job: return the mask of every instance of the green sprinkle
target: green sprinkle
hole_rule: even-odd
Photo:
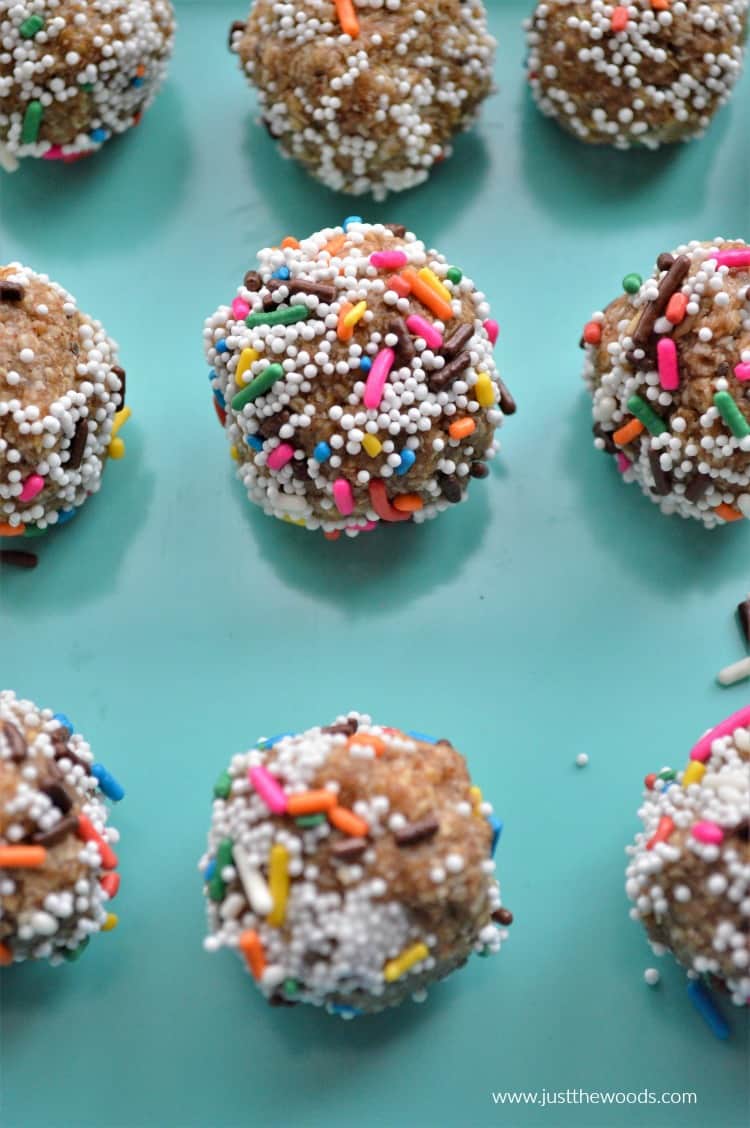
[[[64,959],[69,962],[73,962],[80,958],[89,943],[89,939],[87,936],[75,949],[69,950],[65,950],[63,953]]]
[[[27,526],[23,535],[25,538],[30,537],[36,537],[45,535],[49,531],[48,528],[40,528],[37,526]]]
[[[669,429],[664,421],[649,405],[642,397],[634,394],[628,401],[627,405],[628,409],[646,428],[651,434],[658,435],[667,432]]]
[[[228,798],[231,792],[232,780],[230,774],[225,770],[220,775],[214,784],[213,793],[216,798]]]
[[[80,89],[84,92],[91,93],[94,89],[94,83],[86,83],[80,84]]]
[[[314,814],[312,815],[300,816],[295,819],[295,823],[301,827],[306,828],[314,827],[319,825],[326,821],[325,815],[321,814]]]
[[[450,267],[447,271],[446,276],[448,280],[457,285],[462,281],[463,275],[461,270],[456,267]]]
[[[750,425],[730,393],[726,391],[719,391],[714,396],[714,404],[719,411],[724,421],[730,429],[734,436],[741,439],[750,435]]]
[[[27,39],[31,39],[40,31],[45,27],[45,21],[40,15],[36,14],[27,18],[20,26],[19,31],[22,38]]]
[[[35,100],[28,103],[24,116],[22,128],[21,138],[22,144],[29,144],[37,141],[44,111],[41,101]]]
[[[227,838],[221,841],[218,848],[216,857],[217,859],[217,872],[219,872],[224,868],[233,864],[233,844],[231,839]]]
[[[663,781],[671,780],[675,779],[677,774],[676,771],[670,769],[666,769],[660,772],[659,771],[657,778]]]
[[[245,324],[249,328],[261,325],[289,325],[306,319],[311,315],[307,305],[293,305],[266,312],[259,312],[247,316]]]
[[[293,978],[286,978],[283,983],[283,989],[286,995],[295,995],[299,989],[299,984],[297,980]]]
[[[642,277],[636,273],[630,273],[624,277],[622,284],[625,291],[630,294],[635,294],[639,292],[643,281]]]
[[[225,883],[218,872],[211,877],[208,883],[208,895],[211,900],[217,902],[223,900],[225,892]]]
[[[233,397],[231,404],[233,411],[240,411],[243,407],[268,391],[278,379],[283,377],[284,371],[281,364],[275,363],[270,365]]]

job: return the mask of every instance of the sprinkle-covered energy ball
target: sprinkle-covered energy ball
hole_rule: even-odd
[[[613,457],[626,482],[637,481],[644,493],[666,513],[695,518],[710,527],[750,517],[750,245],[719,239],[709,243],[694,242],[659,256],[654,274],[644,282],[634,273],[623,280],[625,292],[584,326],[585,380],[592,393],[595,446]]]
[[[420,1002],[427,986],[465,963],[472,952],[485,956],[498,950],[514,917],[501,903],[493,856],[502,826],[469,778],[464,758],[447,741],[373,724],[369,716],[350,713],[329,726],[259,741],[254,749],[234,758],[217,780],[208,848],[200,864],[205,881],[210,933],[204,945],[210,952],[225,946],[239,951],[266,1000],[275,1005],[310,1003],[347,1018],[398,1004],[411,994]]]
[[[21,157],[33,157],[70,162],[98,150],[109,138],[137,124],[155,96],[163,80],[172,47],[174,19],[170,0],[0,0],[0,166],[14,172]]]
[[[17,698],[12,691],[0,691],[0,966],[27,959],[47,959],[53,963],[77,959],[93,934],[115,928],[118,917],[108,909],[119,888],[118,859],[111,845],[119,840],[116,830],[107,827],[108,809],[104,800],[119,801],[125,792],[111,774],[94,760],[88,745],[64,716]]]
[[[528,23],[529,58],[528,71],[532,93],[541,111],[584,142],[611,145],[623,150],[638,145],[654,149],[663,144],[701,136],[719,107],[727,101],[741,71],[747,32],[748,0],[635,0],[621,5],[612,0],[542,0]]]
[[[380,200],[389,192],[410,188],[426,180],[433,166],[450,155],[453,136],[473,123],[482,100],[492,91],[492,70],[495,42],[488,33],[485,7],[477,0],[387,0],[295,0],[291,4],[267,0],[255,0],[248,19],[233,24],[229,43],[258,91],[263,122],[286,154],[300,161],[312,175],[334,190],[353,194],[370,193]]]
[[[280,247],[260,251],[258,270],[250,270],[231,305],[222,307],[207,321],[204,338],[216,408],[250,499],[271,515],[325,532],[331,538],[374,528],[377,523],[420,522],[463,500],[471,477],[484,478],[497,447],[493,432],[516,407],[495,368],[492,351],[498,331],[484,296],[464,274],[399,226],[368,225],[352,218],[341,227],[323,230],[301,242],[286,237]]]
[[[79,311],[72,296],[54,282],[17,263],[0,267],[0,538],[29,538],[70,520],[89,496],[98,490],[107,457],[121,458],[125,448],[118,432],[131,413],[124,405],[125,371],[117,364],[117,346],[100,324]]]
[[[667,768],[646,777],[643,804],[639,812],[644,828],[629,849],[626,891],[634,906],[630,916],[642,922],[657,955],[668,949],[690,972],[724,984],[736,1005],[750,1002],[750,707],[745,708],[703,736],[693,749],[686,767],[678,773]]]

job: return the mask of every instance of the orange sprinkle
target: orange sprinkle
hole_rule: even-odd
[[[323,250],[333,256],[338,255],[345,245],[347,237],[345,233],[343,233],[333,237],[324,247]]]
[[[257,932],[252,929],[241,932],[239,939],[239,947],[253,976],[257,982],[260,979],[267,965],[263,945]]]
[[[353,837],[365,837],[369,831],[369,826],[366,821],[358,816],[349,809],[339,806],[334,806],[328,813],[328,818],[332,825],[344,833]]]
[[[0,537],[13,537],[23,535],[26,530],[25,525],[21,524],[21,525],[14,526],[4,523],[0,525]]]
[[[140,64],[136,69],[136,77],[144,77],[146,73],[146,69],[144,65]]]
[[[629,13],[627,7],[620,5],[614,9],[611,18],[611,27],[613,32],[620,32],[626,30],[629,20]]]
[[[671,5],[671,0],[651,0],[651,6],[653,10],[658,11],[668,11]]]
[[[0,868],[37,868],[45,864],[47,854],[46,848],[40,846],[29,846],[19,845],[17,846],[0,846]]]
[[[394,508],[402,512],[414,512],[423,508],[423,500],[418,494],[404,494],[396,496],[393,500]]]
[[[673,295],[668,304],[666,311],[666,317],[674,326],[679,324],[684,320],[689,301],[688,296],[681,292],[678,292]]]
[[[349,341],[353,334],[353,326],[345,324],[345,320],[348,313],[354,308],[352,304],[348,302],[342,302],[339,313],[337,328],[337,336],[342,341]]]
[[[336,797],[333,792],[323,789],[318,789],[289,796],[287,800],[287,814],[294,818],[326,811],[336,805]]]
[[[325,539],[331,541],[335,541],[339,539],[341,535],[340,530],[333,530],[335,531],[325,532],[324,535]]]
[[[452,439],[460,440],[469,436],[476,430],[476,424],[473,418],[467,416],[455,420],[449,426],[449,433]]]
[[[652,850],[657,843],[664,842],[668,840],[674,829],[674,821],[668,816],[662,816],[659,820],[656,830],[646,844],[646,849]]]
[[[349,738],[348,743],[348,748],[357,747],[368,747],[372,748],[376,756],[382,755],[386,749],[386,744],[382,739],[375,735],[364,733],[356,733]]]
[[[12,964],[13,958],[11,950],[4,944],[0,942],[0,966],[8,966]]]
[[[338,18],[343,32],[353,38],[358,38],[360,29],[359,23],[355,9],[352,0],[334,0]]]
[[[300,247],[300,243],[294,238],[290,236],[286,236],[281,242],[281,249],[291,248],[296,249]]]
[[[411,285],[406,279],[399,275],[392,275],[387,280],[387,288],[397,293],[400,297],[405,298],[409,296],[411,292]]]
[[[723,503],[715,509],[716,514],[725,521],[730,522],[740,521],[744,519],[744,514],[730,505],[729,504]]]
[[[637,419],[633,419],[614,433],[613,438],[614,442],[619,446],[624,446],[638,438],[645,429],[643,424]]]
[[[448,321],[454,316],[452,307],[423,280],[412,267],[405,267],[400,276],[409,283],[412,293],[417,300],[433,312],[435,316],[444,322]]]
[[[586,343],[592,345],[597,345],[601,342],[602,336],[602,328],[601,324],[595,321],[590,321],[585,326],[583,332],[583,338]]]

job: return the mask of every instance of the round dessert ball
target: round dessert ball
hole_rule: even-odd
[[[705,735],[692,750],[687,766],[681,772],[665,769],[646,777],[643,804],[639,812],[644,828],[628,851],[626,892],[634,906],[630,916],[642,922],[657,955],[669,950],[692,973],[709,977],[724,986],[738,1006],[750,1001],[750,707],[746,707]]]
[[[295,158],[315,177],[333,190],[354,194],[370,193],[382,200],[389,191],[401,191],[425,181],[434,165],[450,155],[453,136],[473,124],[481,103],[493,89],[492,68],[496,43],[488,33],[485,7],[477,0],[433,0],[429,5],[414,0],[308,0],[297,0],[291,5],[270,0],[255,0],[247,20],[233,24],[229,43],[258,92],[263,122],[286,156]]]
[[[717,239],[712,242],[692,242],[658,258],[655,271],[644,283],[636,273],[625,276],[624,293],[585,325],[582,342],[586,353],[584,378],[593,396],[595,446],[613,457],[626,483],[636,481],[644,493],[666,513],[697,519],[709,527],[750,518],[750,246],[742,242]]]
[[[260,740],[254,749],[235,757],[217,780],[207,851],[200,863],[208,902],[209,934],[204,944],[210,952],[226,946],[240,952],[263,995],[273,1005],[310,1003],[347,1018],[397,1005],[410,995],[421,1001],[427,986],[465,963],[472,952],[485,956],[499,950],[513,916],[501,903],[493,856],[502,826],[470,780],[464,758],[449,742],[374,724],[368,716],[352,712],[326,727]]]
[[[119,889],[118,859],[111,845],[119,840],[116,830],[107,827],[108,809],[105,800],[117,801],[125,795],[120,785],[102,765],[95,763],[88,744],[63,714],[54,714],[6,690],[0,692],[0,966],[29,959],[46,959],[53,963],[77,959],[94,933],[114,929],[118,919],[107,907]]]
[[[705,131],[717,110],[727,101],[741,73],[747,29],[748,0],[636,0],[621,5],[610,0],[542,0],[527,25],[529,49],[528,69],[531,91],[541,111],[579,139],[592,144],[609,144],[623,150],[637,145],[655,149],[662,144],[696,138]]]
[[[300,243],[287,237],[280,247],[260,251],[258,270],[250,270],[231,305],[223,306],[207,321],[204,338],[216,408],[248,496],[267,513],[312,529],[321,528],[332,538],[374,528],[380,522],[424,521],[465,498],[470,479],[487,476],[487,462],[498,449],[493,432],[516,407],[496,370],[492,350],[498,331],[484,296],[463,273],[400,226],[368,225],[352,218],[342,226],[317,232]]]
[[[0,0],[0,166],[11,172],[17,168],[19,158],[34,157],[69,162],[96,152],[109,138],[137,124],[159,90],[172,49],[174,18],[170,0],[27,0],[17,3]]]
[[[78,310],[74,299],[59,285],[21,265],[0,266],[0,537],[34,537],[73,518],[88,496],[98,491],[107,457],[121,458],[125,448],[118,432],[131,413],[124,405],[125,373],[117,362],[117,346],[100,324]]]

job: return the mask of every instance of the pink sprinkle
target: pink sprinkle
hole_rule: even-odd
[[[247,316],[250,310],[250,306],[244,298],[237,296],[233,301],[231,306],[233,315],[236,320],[244,320]]]
[[[351,485],[345,478],[337,478],[333,484],[333,494],[335,503],[342,516],[350,516],[354,509],[354,498]]]
[[[750,726],[750,705],[744,707],[704,735],[691,752],[690,759],[704,762],[710,759],[712,742],[734,733],[738,728]]]
[[[492,319],[484,320],[483,326],[488,335],[493,348],[496,343],[499,336],[500,329],[498,323]]]
[[[718,845],[723,841],[724,833],[721,827],[714,823],[709,821],[700,821],[693,826],[691,832],[693,837],[699,841]]]
[[[632,463],[622,452],[618,452],[616,456],[616,461],[617,467],[620,473],[623,474],[631,467]]]
[[[257,765],[249,769],[248,778],[255,791],[273,814],[285,814],[287,807],[287,797],[279,783],[263,765]]]
[[[381,402],[386,381],[395,361],[395,352],[389,348],[381,349],[374,359],[367,380],[364,395],[364,404],[367,409],[377,409]]]
[[[267,458],[267,465],[272,470],[280,470],[294,457],[294,449],[289,443],[281,443],[278,447],[274,448]]]
[[[734,372],[737,379],[742,382],[750,381],[750,363],[740,363],[735,367]]]
[[[657,347],[657,354],[658,368],[661,386],[668,391],[676,391],[680,385],[679,361],[676,344],[671,337],[662,337],[659,341]]]
[[[370,264],[378,269],[397,270],[407,265],[409,260],[406,254],[401,251],[395,250],[393,251],[381,251],[372,253],[369,260]]]
[[[367,521],[366,523],[359,525],[351,526],[359,532],[367,532],[371,531],[376,528],[378,523],[373,521]]]
[[[715,260],[719,266],[727,266],[731,269],[738,269],[746,267],[750,267],[750,250],[736,248],[723,251],[714,256]]]
[[[63,157],[63,152],[61,146],[57,145],[54,145],[43,154],[43,160],[61,160]]]
[[[37,474],[32,474],[25,480],[19,500],[22,502],[28,502],[32,500],[44,489],[45,483],[44,478]]]
[[[443,336],[434,326],[419,315],[411,315],[406,320],[406,324],[412,333],[424,339],[430,348],[434,350],[442,348],[443,344]]]

